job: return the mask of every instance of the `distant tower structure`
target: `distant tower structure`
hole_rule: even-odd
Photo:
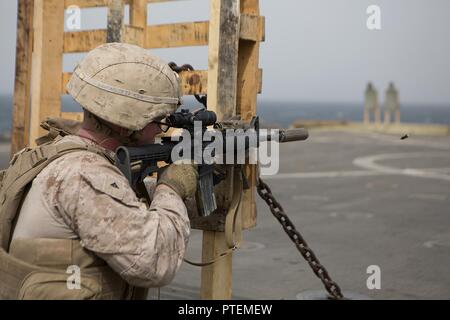
[[[395,121],[395,123],[400,123],[400,111],[399,96],[398,92],[395,87],[393,82],[391,82],[386,92],[384,108],[384,123],[388,125],[391,121],[391,114],[394,113]]]
[[[374,87],[370,81],[366,87],[365,96],[364,121],[365,125],[370,123],[370,114],[373,113],[374,115],[374,122],[379,125],[381,116],[380,111],[378,100],[378,95],[377,91]]]

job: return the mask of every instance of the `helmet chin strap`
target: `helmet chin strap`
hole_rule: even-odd
[[[98,144],[99,145],[108,149],[109,149],[108,146],[117,144],[117,140],[111,137],[108,137],[102,140],[97,142]]]
[[[135,136],[138,132],[115,126],[110,124],[93,114],[85,110],[85,119],[88,119],[85,123],[84,129],[90,132],[88,135],[84,134],[80,135],[84,137],[94,141],[99,145],[110,150],[114,151],[117,146],[123,144],[125,145],[133,143],[136,139]]]
[[[93,114],[91,114],[94,119],[95,119],[96,123],[96,129],[101,133],[117,140],[125,142],[129,140],[131,136],[133,136],[135,132],[136,131],[129,130],[125,128],[118,127],[116,128],[100,118]]]

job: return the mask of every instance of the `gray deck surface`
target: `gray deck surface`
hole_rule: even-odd
[[[285,144],[281,146],[280,174],[265,179],[286,211],[330,273],[346,292],[361,294],[376,299],[450,299],[450,137],[413,137],[403,140],[396,136],[334,132],[312,131],[310,139],[305,142]],[[297,299],[302,293],[322,289],[321,283],[314,275],[262,201],[258,199],[258,224],[256,228],[244,232],[244,241],[242,249],[236,252],[233,259],[233,296],[237,299]],[[161,299],[194,299],[199,297],[200,269],[184,264],[171,285],[161,289]],[[381,290],[368,290],[366,284],[367,277],[366,268],[371,265],[378,265],[381,269]],[[193,231],[187,256],[192,260],[200,260],[201,232]],[[6,145],[0,145],[0,168],[6,167],[9,149]]]

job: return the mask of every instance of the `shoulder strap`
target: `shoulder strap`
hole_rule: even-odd
[[[70,120],[59,118],[48,118],[39,125],[49,133],[36,139],[35,141],[37,145],[40,145],[54,141],[58,136],[63,137],[69,135],[74,135],[81,127],[82,123],[78,121]]]
[[[89,151],[103,156],[113,163],[113,160],[99,149],[88,145],[84,145],[71,142],[63,142],[56,144],[47,144],[31,149],[25,149],[15,155],[11,161],[9,169],[4,174],[2,185],[0,192],[0,246],[8,250],[11,235],[12,224],[15,219],[22,202],[25,190],[28,185],[45,167],[58,158],[69,153],[79,151]]]

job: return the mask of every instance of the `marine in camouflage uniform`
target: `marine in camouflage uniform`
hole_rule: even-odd
[[[138,47],[125,44],[106,44],[89,53],[76,69],[68,87],[69,92],[85,111],[84,126],[73,135],[60,135],[52,142],[47,143],[50,151],[70,145],[80,146],[80,150],[72,150],[49,161],[31,182],[16,215],[0,210],[3,234],[8,230],[7,216],[13,216],[15,222],[10,229],[11,239],[0,253],[0,282],[3,274],[10,289],[0,289],[0,297],[16,299],[58,299],[62,298],[101,299],[145,298],[147,292],[138,288],[160,287],[169,283],[181,265],[189,237],[190,227],[184,199],[195,194],[197,173],[193,164],[170,165],[159,178],[150,205],[138,198],[123,175],[111,162],[113,151],[120,144],[138,145],[152,139],[160,130],[155,123],[176,110],[179,102],[179,88],[177,76],[167,64]],[[81,268],[81,291],[69,289],[66,284],[66,268],[76,264]],[[4,185],[1,191],[8,205],[7,189]],[[20,272],[19,276],[11,267],[15,262]],[[5,181],[14,181],[8,175],[6,171]],[[4,261],[8,259],[18,259],[13,263]],[[16,291],[14,281],[20,283]],[[32,151],[27,150],[22,158]]]

